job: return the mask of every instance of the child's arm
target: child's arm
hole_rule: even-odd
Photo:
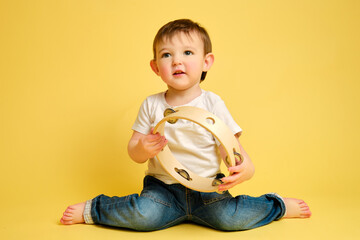
[[[236,136],[239,143],[240,151],[241,155],[243,156],[244,160],[243,162],[238,164],[235,166],[228,169],[231,175],[232,176],[225,177],[221,179],[224,183],[224,184],[219,185],[219,191],[224,191],[229,189],[245,181],[250,179],[254,175],[255,169],[253,164],[249,156],[241,145],[238,139],[239,136],[235,135]],[[222,155],[226,155],[224,148],[220,145],[220,152]]]
[[[158,152],[159,152],[164,148],[167,143],[167,141],[163,135],[162,137],[159,133],[155,134],[152,134],[152,128],[150,132],[148,135],[147,135],[134,131],[132,136],[128,144],[128,153],[129,155],[132,159],[133,160],[138,163],[142,163],[146,162],[149,158],[152,158],[156,156]]]

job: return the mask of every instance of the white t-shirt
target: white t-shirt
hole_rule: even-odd
[[[168,146],[177,160],[188,169],[198,175],[204,177],[213,177],[220,172],[220,167],[221,159],[215,139],[212,134],[198,124],[185,120],[180,119],[174,124],[165,123],[165,136],[168,141]],[[153,127],[155,127],[158,122],[162,120],[165,109],[178,107],[180,106],[170,106],[165,99],[165,92],[148,96],[141,106],[136,120],[132,128],[133,130],[143,134],[148,134]],[[227,124],[234,134],[241,132],[242,130],[233,119],[224,102],[219,96],[209,91],[202,90],[202,94],[184,106],[192,106],[204,109],[214,114]],[[153,176],[167,184],[177,183],[177,181],[166,172],[156,158],[153,158],[148,160],[148,169],[146,174]]]

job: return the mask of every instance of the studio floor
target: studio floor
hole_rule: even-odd
[[[312,209],[313,215],[310,219],[300,220],[291,219],[274,222],[269,225],[260,228],[247,231],[237,232],[222,232],[191,224],[184,224],[160,231],[152,232],[140,232],[89,225],[82,225],[64,226],[59,223],[59,218],[65,207],[63,203],[57,202],[52,204],[39,202],[37,206],[26,206],[26,204],[17,208],[8,208],[2,214],[0,232],[0,238],[8,240],[29,239],[44,239],[48,240],[53,239],[115,239],[169,239],[173,240],[178,239],[205,239],[209,240],[216,239],[305,239],[360,239],[359,217],[360,213],[360,208],[358,199],[344,197],[332,196],[328,197],[308,198]]]

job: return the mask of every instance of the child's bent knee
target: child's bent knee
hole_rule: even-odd
[[[166,212],[164,212],[158,209],[148,208],[149,209],[145,209],[135,217],[134,218],[132,222],[132,228],[139,231],[152,231],[162,229],[166,223],[165,216]]]

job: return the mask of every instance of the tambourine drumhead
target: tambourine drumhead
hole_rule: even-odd
[[[235,166],[236,162],[244,160],[240,153],[240,148],[237,140],[232,132],[225,123],[221,121],[218,117],[203,109],[189,106],[184,106],[173,109],[167,109],[164,114],[165,116],[154,128],[153,133],[159,132],[162,135],[164,135],[165,123],[168,122],[172,124],[176,124],[177,119],[184,119],[195,123],[201,126],[213,134],[213,135],[220,143],[224,147],[227,156],[224,160],[225,165],[228,167]],[[165,146],[163,150],[158,153],[157,158],[165,170],[181,184],[193,190],[204,192],[217,192],[217,185],[222,184],[219,179],[201,177],[183,166],[180,162],[177,161],[168,146]]]

